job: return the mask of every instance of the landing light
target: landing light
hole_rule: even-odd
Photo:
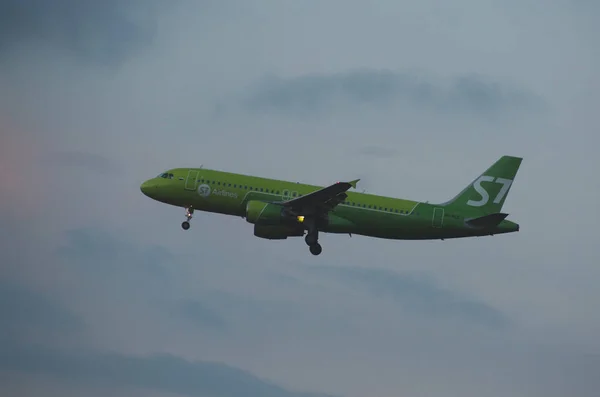
[[[297,218],[298,222],[302,223],[304,220],[304,216],[297,216]]]

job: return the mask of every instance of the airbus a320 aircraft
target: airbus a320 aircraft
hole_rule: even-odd
[[[272,240],[305,236],[305,241],[313,255],[319,255],[323,250],[318,241],[319,232],[369,236],[378,238],[410,240],[443,239],[492,235],[519,231],[519,225],[505,219],[508,214],[500,212],[523,158],[508,156],[503,156],[450,201],[438,204],[432,204],[409,200],[348,191],[356,186],[358,181],[340,182],[324,187],[200,168],[177,168],[169,170],[143,183],[140,190],[147,196],[160,202],[185,208],[186,221],[182,222],[182,229],[189,230],[192,216],[196,210],[243,217],[254,226],[254,236]]]

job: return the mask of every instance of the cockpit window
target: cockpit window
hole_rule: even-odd
[[[160,178],[169,179],[173,179],[174,175],[171,173],[163,173],[158,176]]]

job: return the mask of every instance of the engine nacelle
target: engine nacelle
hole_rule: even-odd
[[[254,200],[250,200],[246,206],[246,218],[247,222],[254,224],[254,236],[271,240],[282,240],[294,236],[304,236],[304,228],[298,218],[286,210],[287,209],[280,205]]]
[[[257,225],[284,225],[282,224],[292,225],[296,223],[295,218],[286,214],[285,210],[282,206],[278,205],[255,200],[250,200],[246,206],[246,218],[247,222]]]
[[[293,236],[303,236],[305,231],[301,228],[283,225],[263,225],[255,224],[254,229],[254,235],[257,237],[272,240],[281,240],[286,239]]]

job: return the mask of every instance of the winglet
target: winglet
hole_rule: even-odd
[[[358,179],[348,182],[353,188],[356,188],[357,187],[357,183],[361,180],[359,179]]]

